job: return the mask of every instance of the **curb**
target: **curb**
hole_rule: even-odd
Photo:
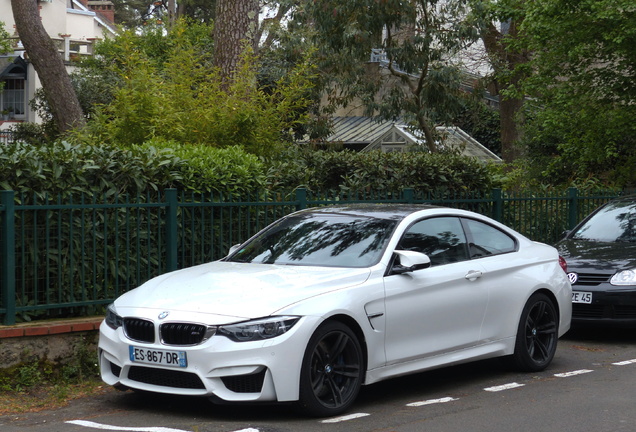
[[[34,336],[44,336],[69,333],[98,330],[100,325],[104,318],[100,316],[98,317],[83,318],[66,320],[42,321],[34,323],[24,323],[11,326],[0,326],[0,339],[25,337]]]

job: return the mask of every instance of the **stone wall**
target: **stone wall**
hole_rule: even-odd
[[[0,326],[0,369],[9,368],[18,364],[41,360],[45,360],[56,364],[63,364],[71,359],[81,349],[94,350],[96,360],[97,354],[98,329],[103,317],[93,317],[89,318],[31,323],[12,326]]]

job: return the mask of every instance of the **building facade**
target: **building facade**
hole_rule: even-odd
[[[37,0],[38,7],[44,28],[56,45],[67,66],[67,71],[72,72],[74,61],[81,56],[92,55],[93,42],[117,34],[114,22],[114,11],[112,2],[101,0]],[[31,63],[20,40],[13,16],[10,0],[0,0],[0,20],[11,37],[13,47],[11,52],[0,54],[0,81],[4,84],[0,94],[0,130],[6,130],[16,122],[28,121],[37,123],[41,121],[36,112],[30,109],[29,102],[41,86],[40,80]]]

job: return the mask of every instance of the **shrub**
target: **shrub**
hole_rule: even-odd
[[[464,157],[453,153],[442,153],[432,154],[424,152],[384,153],[377,151],[361,153],[346,150],[338,152],[322,150],[318,151],[306,148],[291,147],[270,162],[268,168],[268,180],[270,189],[292,189],[303,186],[316,193],[334,193],[350,191],[369,192],[385,191],[390,192],[398,192],[405,188],[413,188],[429,192],[444,192],[453,193],[469,191],[488,191],[492,186],[490,172],[487,166],[473,158]]]
[[[178,177],[178,171],[174,170],[183,162],[168,152],[152,152],[138,148],[119,148],[111,146],[93,146],[63,142],[48,143],[37,147],[18,142],[0,148],[0,188],[35,194],[39,196],[73,193],[80,193],[110,196],[125,194],[134,195],[174,186]]]
[[[108,76],[112,93],[107,102],[91,102],[91,119],[77,137],[89,142],[109,143],[120,145],[142,144],[155,138],[182,143],[216,147],[239,146],[254,154],[265,155],[274,153],[295,126],[304,122],[309,104],[308,93],[313,86],[314,68],[308,60],[278,80],[267,92],[258,88],[255,56],[248,52],[244,55],[233,79],[224,83],[216,69],[211,67],[207,39],[195,37],[199,32],[210,28],[178,21],[165,35],[154,30],[138,32],[134,30],[121,32],[117,38],[103,42],[97,48],[101,55],[98,59],[84,62],[83,75],[90,77]]]
[[[126,194],[134,196],[148,193],[153,194],[160,190],[172,187],[199,192],[217,192],[238,194],[259,188],[264,183],[263,170],[259,159],[236,147],[221,149],[187,146],[156,140],[138,146],[134,145],[127,148],[108,145],[95,146],[79,143],[59,142],[44,144],[38,147],[18,142],[0,148],[0,188],[34,194],[40,197],[71,193],[81,193],[109,197]]]
[[[179,188],[188,191],[203,193],[211,192],[238,195],[249,193],[261,189],[265,183],[263,163],[258,157],[245,151],[241,147],[235,146],[223,148],[212,148],[204,146],[183,145],[172,142],[163,142],[159,140],[153,140],[142,145],[139,149],[146,149],[151,152],[171,152],[182,161],[179,165]]]

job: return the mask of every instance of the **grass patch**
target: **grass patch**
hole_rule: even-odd
[[[76,399],[87,395],[105,391],[108,387],[100,379],[95,351],[83,344],[76,351],[72,360],[64,363],[53,363],[44,359],[25,362],[9,368],[0,369],[0,415],[30,412],[56,408],[66,405],[69,400]]]
[[[100,394],[105,392],[110,388],[97,377],[94,377],[79,383],[70,384],[66,383],[43,383],[20,391],[12,390],[7,390],[0,391],[0,416],[33,412],[59,408],[65,406],[72,400],[84,397],[90,395]]]

